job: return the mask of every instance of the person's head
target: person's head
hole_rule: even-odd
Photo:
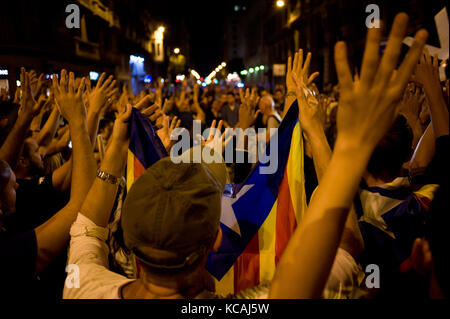
[[[266,95],[261,98],[259,102],[259,109],[262,113],[266,115],[271,114],[274,110],[274,106],[275,104],[273,99],[270,95]]]
[[[234,92],[228,92],[226,95],[226,102],[230,105],[234,105],[236,102],[235,97],[233,93]]]
[[[400,115],[397,118],[391,128],[378,144],[374,151],[368,164],[367,171],[375,178],[388,182],[398,177],[403,164],[408,160],[409,160],[412,152],[412,145],[413,133],[404,116]]]
[[[17,169],[23,172],[29,176],[33,176],[41,174],[44,170],[44,164],[41,155],[39,151],[39,146],[35,139],[31,138],[27,138],[24,143],[23,150],[18,162]]]
[[[125,245],[136,257],[143,269],[142,279],[161,286],[180,289],[188,287],[200,276],[205,275],[205,266],[207,258],[210,252],[219,249],[221,238],[220,224],[221,204],[221,198],[227,179],[225,164],[184,163],[174,164],[170,157],[161,160],[148,169],[133,185],[128,194],[123,206],[121,223],[123,231],[123,237]]]
[[[281,89],[276,89],[274,92],[274,97],[273,95],[274,100],[278,102],[278,103],[282,103],[284,98],[283,93]]]
[[[11,214],[15,211],[16,193],[17,186],[15,175],[8,164],[4,161],[0,159],[0,221]]]

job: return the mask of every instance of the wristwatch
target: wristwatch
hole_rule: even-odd
[[[105,182],[115,185],[118,185],[124,187],[126,183],[124,177],[117,177],[106,172],[98,169],[96,177],[100,179]]]

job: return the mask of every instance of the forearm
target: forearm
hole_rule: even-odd
[[[54,136],[55,136],[58,125],[59,119],[59,112],[55,106],[49,118],[37,137],[37,144],[43,147],[48,147],[52,141]]]
[[[304,131],[308,137],[311,147],[313,158],[314,165],[318,181],[320,182],[324,175],[327,167],[330,161],[332,153],[325,134],[324,130],[320,127],[316,129],[311,130],[308,132]]]
[[[99,127],[100,117],[100,113],[98,112],[88,112],[87,119],[87,130],[88,128],[90,142],[94,149],[96,144],[96,140],[97,134]]]
[[[345,223],[355,194],[370,157],[373,147],[355,145],[354,147],[341,144],[338,139],[335,150],[331,158],[329,165],[317,190],[311,201],[305,216],[302,222],[295,232],[288,245],[279,264],[271,289],[270,298],[320,298],[334,260],[337,249],[340,243]]]
[[[34,117],[31,123],[30,128],[33,131],[40,131],[41,127],[42,120],[43,116],[43,112],[41,112],[36,116]]]
[[[410,172],[418,169],[422,169],[426,168],[431,161],[434,155],[435,151],[435,141],[432,124],[430,123],[426,129],[423,135],[419,141],[412,157],[409,166]]]
[[[30,127],[31,119],[30,117],[21,117],[19,116],[15,124],[0,149],[0,158],[8,163],[13,170],[16,165],[19,157],[22,150],[24,141],[29,128]]]
[[[109,215],[113,207],[116,196],[118,185],[111,184],[96,178],[93,183],[91,188],[82,206],[81,211],[82,214],[91,220],[97,225],[102,227],[106,227],[110,216]],[[101,165],[101,170],[114,176],[119,178],[123,176],[127,152],[123,147],[119,146],[113,141],[107,151]]]
[[[440,83],[436,81],[435,85],[425,85],[424,87],[427,98],[429,102],[430,110],[431,117],[433,125],[433,130],[435,138],[449,134],[449,114],[445,100],[440,87]]]

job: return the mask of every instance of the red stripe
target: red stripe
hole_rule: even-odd
[[[234,292],[237,293],[243,290],[257,286],[260,284],[260,271],[259,248],[259,244],[258,233],[256,233],[251,241],[245,249],[243,253],[238,257],[234,264]]]
[[[279,189],[278,196],[278,204],[276,214],[276,226],[275,249],[275,264],[277,265],[286,247],[289,240],[293,234],[297,225],[294,208],[291,199],[288,181],[287,168],[287,164],[284,175],[284,176]]]
[[[145,172],[145,168],[144,167],[135,155],[134,157],[134,181],[135,181]]]

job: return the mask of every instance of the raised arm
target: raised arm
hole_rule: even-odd
[[[434,60],[429,54],[427,48],[425,51],[425,55],[422,55],[420,62],[417,67],[416,72],[416,79],[423,85],[429,104],[430,111],[434,135],[436,139],[442,136],[449,134],[449,112],[442,91],[439,79],[438,60],[435,55]]]
[[[401,65],[394,83],[390,81],[401,51],[402,43],[407,28],[408,16],[402,12],[396,16],[384,55],[379,64],[379,47],[381,39],[380,29],[373,28],[369,30],[362,66],[361,79],[357,84],[353,82],[351,73],[347,60],[347,52],[345,43],[337,42],[335,50],[336,69],[341,87],[341,94],[337,120],[338,134],[336,145],[327,169],[303,220],[292,237],[278,266],[271,288],[270,298],[320,298],[331,269],[353,199],[374,148],[395,121],[396,105],[418,60],[428,36],[425,30],[419,31],[415,37],[415,41]]]
[[[119,115],[115,122],[110,145],[107,150],[100,167],[100,171],[107,173],[115,177],[120,181],[123,175],[127,156],[128,140],[128,124],[131,114],[131,106],[127,105],[125,112]],[[111,213],[118,188],[118,184],[113,184],[96,177],[81,208],[80,212],[85,216],[94,222],[97,226],[106,227]]]
[[[25,139],[31,123],[35,115],[37,115],[42,107],[45,103],[45,100],[42,96],[37,103],[34,99],[31,90],[30,81],[28,73],[22,67],[20,77],[22,85],[22,99],[20,102],[20,107],[17,120],[11,131],[0,149],[0,159],[5,160],[13,170],[16,165],[19,156],[22,151],[23,145]]]
[[[56,133],[59,124],[60,114],[58,108],[54,105],[50,116],[42,129],[39,133],[37,137],[37,142],[40,147],[42,155],[46,155],[49,147]]]
[[[303,50],[301,49],[295,53],[294,58],[293,65],[292,62],[292,57],[289,57],[288,60],[286,76],[286,82],[287,94],[283,111],[282,117],[284,118],[293,103],[296,99],[296,93],[297,87],[292,77],[293,72],[294,73],[301,77],[306,86],[309,86],[319,74],[319,72],[316,72],[309,76],[309,67],[311,59],[311,53],[308,53],[304,65],[303,62]]]
[[[67,73],[64,69],[61,74],[61,81],[59,85],[55,74],[53,78],[53,87],[56,100],[59,107],[61,115],[69,122],[69,126],[73,147],[73,163],[70,201],[65,207],[44,224],[36,228],[36,233],[38,249],[37,264],[37,273],[45,268],[49,262],[61,253],[67,245],[69,237],[69,229],[79,211],[82,204],[95,176],[96,170],[96,163],[93,154],[86,123],[86,112],[82,97],[85,79],[83,79],[77,91],[75,91],[74,84],[74,74],[70,72],[68,83],[66,79]]]

